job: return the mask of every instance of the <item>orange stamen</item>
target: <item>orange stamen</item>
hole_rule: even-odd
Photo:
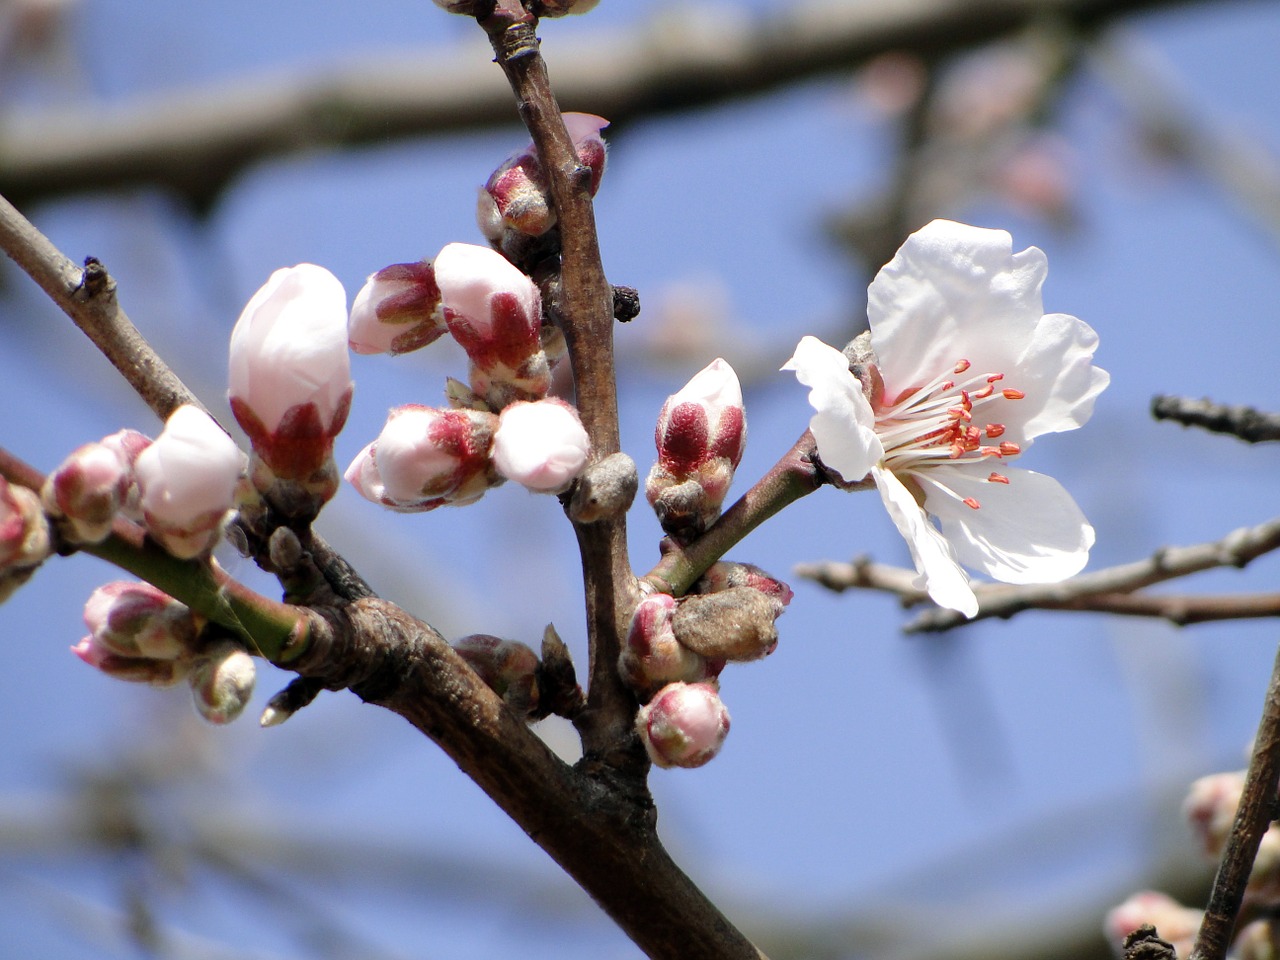
[[[980,508],[980,502],[975,498],[970,497],[964,499],[963,503],[971,508],[976,510]]]
[[[1002,394],[1005,399],[1014,400],[1024,399],[1025,393],[1022,391],[1014,389],[1002,389]]]
[[[1007,484],[1011,483],[1008,477],[995,472],[992,472],[988,478],[988,482]]]

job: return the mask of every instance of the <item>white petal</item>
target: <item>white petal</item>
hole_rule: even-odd
[[[539,291],[529,278],[500,254],[488,247],[455,242],[443,247],[433,262],[435,275],[443,307],[465,318],[480,335],[487,336],[494,329],[490,301],[495,294],[506,292],[514,294],[531,324],[539,323],[541,304]]]
[[[1082,426],[1091,416],[1096,398],[1109,383],[1109,374],[1091,364],[1098,342],[1098,336],[1088,324],[1067,314],[1050,314],[1041,318],[1030,342],[1016,364],[1017,372],[1009,377],[1009,385],[1025,391],[1026,398],[1001,409],[1006,424],[1026,441],[1046,433],[1068,431]]]
[[[718,358],[690,379],[688,383],[668,399],[668,405],[673,408],[681,403],[689,402],[702,404],[708,411],[710,420],[714,423],[722,409],[728,406],[743,407],[743,401],[739,379],[731,365],[722,358]]]
[[[585,466],[590,447],[589,439],[575,410],[561,400],[549,399],[532,402],[518,402],[508,405],[500,415],[499,427],[493,437],[492,458],[496,470],[503,476],[539,493],[561,493],[568,487]]]
[[[998,372],[1008,369],[1023,351],[1043,313],[1040,289],[1047,272],[1046,257],[1034,246],[1014,255],[1011,236],[1005,231],[984,229],[937,219],[908,238],[891,261],[877,275],[868,289],[868,315],[887,395],[892,398],[905,389],[920,386],[965,358],[981,371]]]
[[[243,456],[236,445],[208,414],[193,405],[183,405],[172,413],[158,439],[139,454],[135,467],[144,509],[159,520],[176,524],[187,523],[208,512],[227,510],[232,506],[235,488],[243,467]]]
[[[1017,584],[1058,582],[1076,574],[1084,567],[1095,538],[1093,529],[1069,493],[1052,477],[1017,468],[1004,467],[998,471],[1009,478],[1009,484],[988,482],[990,462],[970,466],[940,467],[915,476],[926,494],[925,508],[940,520],[944,534],[962,563],[995,579]],[[966,498],[975,498],[981,506],[976,511],[962,502]]]
[[[874,430],[874,415],[858,381],[850,372],[847,358],[838,350],[811,336],[806,336],[799,343],[793,356],[781,369],[794,371],[800,383],[810,388],[809,402],[816,412],[810,423],[821,461],[851,483],[861,480],[884,455],[884,448]]]
[[[946,539],[931,523],[910,492],[894,474],[881,467],[874,467],[872,472],[886,509],[908,545],[916,568],[921,575],[916,584],[926,589],[931,599],[940,606],[960,612],[967,617],[975,616],[979,608],[976,598]]]

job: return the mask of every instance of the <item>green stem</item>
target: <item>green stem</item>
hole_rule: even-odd
[[[663,592],[679,596],[685,593],[708,568],[751,532],[785,507],[817,489],[825,479],[814,462],[815,440],[807,430],[793,447],[749,490],[698,539],[683,547],[678,547],[665,554],[659,562],[644,578]]]

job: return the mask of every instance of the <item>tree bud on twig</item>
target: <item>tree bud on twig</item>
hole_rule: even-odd
[[[646,495],[665,531],[684,542],[702,533],[716,519],[746,445],[746,423],[740,385],[732,368],[722,359],[717,359],[696,375],[680,391],[668,398],[659,415],[655,432],[658,457],[646,480]]]
[[[428,261],[389,265],[371,275],[357,294],[350,312],[348,335],[350,349],[359,354],[388,353],[394,355],[409,352],[430,344],[447,332],[432,263]]]
[[[689,592],[699,594],[709,594],[735,587],[748,587],[758,590],[775,599],[783,606],[788,605],[794,595],[790,587],[785,583],[773,577],[754,564],[727,561],[718,561],[710,567],[693,586]]]
[[[232,505],[235,488],[243,467],[243,457],[236,445],[206,413],[191,405],[183,405],[173,412],[159,438],[139,454],[135,467],[147,530],[165,550],[179,558],[188,559],[210,552],[217,539],[223,519]]]
[[[1148,923],[1158,931],[1159,936],[1173,945],[1179,957],[1188,957],[1203,915],[1203,911],[1185,907],[1164,893],[1153,891],[1144,891],[1135,894],[1109,912],[1104,921],[1104,932],[1117,957],[1123,957],[1126,938]]]
[[[732,587],[713,594],[687,596],[681,600],[672,620],[672,628],[679,643],[704,656],[732,661],[748,661],[761,658],[773,652],[778,642],[775,620],[784,607],[779,600],[751,587]]]
[[[152,439],[136,430],[126,428],[102,439],[99,443],[115,452],[125,466],[129,481],[124,500],[119,511],[130,519],[140,523],[144,520],[140,502],[140,495],[135,472],[135,464],[140,453],[152,444]]]
[[[0,603],[6,599],[33,574],[35,570],[52,552],[52,539],[49,524],[38,494],[28,488],[10,484],[0,476]]]
[[[42,489],[42,499],[49,516],[62,520],[61,533],[68,540],[75,543],[99,543],[109,534],[115,517],[125,503],[132,479],[130,468],[113,448],[103,443],[93,443],[79,447],[55,470],[48,475]]]
[[[557,494],[567,490],[586,464],[591,444],[576,410],[562,400],[551,398],[534,402],[517,402],[506,407],[500,415],[498,429],[494,435],[492,455],[495,468],[502,476],[521,484],[533,492]]]
[[[198,626],[194,615],[188,607],[149,583],[116,581],[97,588],[90,596],[84,608],[84,620],[96,644],[113,654],[126,657],[168,660],[180,658],[191,651],[195,643]]]
[[[348,467],[345,477],[366,499],[405,512],[422,512],[444,505],[463,506],[477,501],[489,487],[502,481],[492,470],[489,457],[498,420],[494,414],[467,410],[445,410],[412,404],[392,409],[379,437],[361,451]]]
[[[637,714],[636,729],[649,756],[656,765],[666,768],[675,766],[693,768],[703,765],[718,753],[729,730],[730,718],[713,685],[706,683],[677,683],[664,686]]]
[[[82,639],[71,651],[84,662],[115,679],[131,682],[145,683],[159,687],[171,686],[187,676],[191,662],[186,659],[158,659],[124,656],[114,653],[96,640],[92,635]]]
[[[1183,814],[1199,840],[1206,856],[1215,860],[1220,856],[1235,817],[1243,792],[1245,777],[1244,771],[1211,774],[1196,780],[1191,786],[1182,808]]]
[[[1276,960],[1280,955],[1280,930],[1273,919],[1263,919],[1251,922],[1240,930],[1232,946],[1232,957],[1236,960]]]
[[[527,646],[516,641],[505,640],[491,635],[476,634],[464,637],[452,644],[456,651],[491,689],[522,719],[529,720],[538,715],[539,701],[539,689],[537,679],[539,664],[538,656]]]
[[[677,606],[677,600],[669,594],[656,593],[646,597],[638,604],[633,614],[625,643],[619,658],[619,670],[625,682],[643,698],[647,698],[664,686],[675,681],[694,682],[713,680],[724,665],[724,660],[710,662],[704,657],[679,643],[672,628],[672,618]]]
[[[251,698],[256,678],[256,668],[252,657],[234,641],[227,640],[221,642],[197,659],[189,677],[196,709],[205,720],[216,725],[227,724],[239,716]]]
[[[638,488],[638,478],[635,462],[624,453],[615,453],[587,467],[580,477],[570,502],[570,516],[578,523],[591,523],[623,515],[630,508]]]

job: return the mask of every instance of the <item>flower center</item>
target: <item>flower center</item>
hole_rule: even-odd
[[[1005,379],[1002,372],[970,375],[971,363],[960,358],[951,370],[922,386],[907,389],[876,411],[876,431],[885,449],[884,466],[895,473],[912,472],[947,463],[1013,457],[1022,451],[1017,443],[998,440],[1006,431],[1006,425],[991,417],[1002,401],[1018,401],[1026,396],[1021,390],[997,386]],[[995,483],[1009,483],[1009,478],[993,471],[987,479]],[[977,510],[980,505],[974,497],[962,501]]]

